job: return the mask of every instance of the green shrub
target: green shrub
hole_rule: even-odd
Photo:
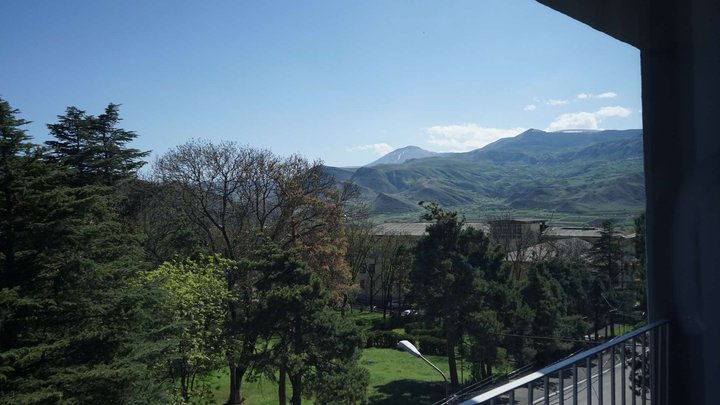
[[[417,336],[417,340],[419,345],[419,349],[423,354],[436,355],[446,355],[446,340],[435,336],[425,335]]]
[[[414,332],[414,331],[418,329],[422,329],[426,328],[426,324],[423,322],[408,322],[404,327],[405,331],[410,334]]]
[[[416,345],[416,338],[411,335],[397,333],[393,331],[374,331],[368,333],[366,341],[366,347],[385,348],[397,348],[398,341],[407,340]]]
[[[381,318],[373,319],[372,322],[372,329],[377,330],[381,330],[385,331],[403,327],[404,323],[405,325],[406,320],[391,313],[386,319]]]

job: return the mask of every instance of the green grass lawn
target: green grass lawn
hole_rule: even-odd
[[[353,309],[351,312],[347,312],[346,315],[347,318],[355,322],[356,324],[364,329],[370,329],[374,320],[382,319],[382,313],[375,312],[361,311],[357,309]]]
[[[444,387],[442,379],[437,372],[421,360],[401,351],[393,349],[384,349],[370,348],[364,350],[360,362],[370,373],[370,384],[368,396],[371,404],[387,405],[396,404],[430,404],[444,397]],[[247,404],[257,404],[264,405],[277,404],[277,385],[273,382],[263,378],[256,382],[244,382],[242,389]],[[227,398],[229,390],[229,382],[227,369],[217,372],[209,378],[212,384],[216,404],[223,404]],[[425,356],[447,374],[447,358],[440,356]],[[288,399],[291,394],[289,385],[287,391]],[[304,403],[312,404],[312,400],[303,400]]]
[[[425,362],[402,351],[393,349],[385,349],[369,348],[364,350],[360,363],[370,371],[369,403],[374,404],[390,405],[395,404],[430,404],[443,398],[445,394],[444,384],[441,376]],[[430,356],[425,356],[448,376],[447,358],[440,356]]]

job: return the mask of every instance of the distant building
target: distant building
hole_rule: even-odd
[[[412,223],[385,223],[375,226],[372,231],[375,236],[407,236],[419,238],[427,233],[426,230],[427,226],[431,225],[431,222],[416,222]],[[476,222],[467,222],[463,226],[481,230],[486,233],[490,233],[490,228],[488,224]]]
[[[545,219],[525,218],[502,218],[488,221],[488,225],[493,240],[500,246],[504,253],[526,248],[539,242],[540,236],[547,228]]]
[[[593,243],[599,239],[601,235],[601,228],[591,227],[556,226],[552,226],[547,228],[543,233],[542,238],[545,240],[553,240],[573,238],[581,239],[590,243]]]

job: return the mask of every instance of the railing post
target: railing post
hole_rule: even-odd
[[[626,405],[627,389],[626,380],[625,382],[626,374],[625,370],[627,366],[626,360],[626,349],[627,345],[626,342],[623,342],[623,346],[621,349],[621,390],[622,394],[621,399],[621,405]]]
[[[531,405],[533,404],[533,383],[531,382],[529,383],[528,384],[528,404]]]
[[[591,360],[589,356],[587,359],[586,357],[586,387],[587,405],[592,405],[592,373]]]
[[[636,361],[637,343],[636,338],[632,338],[632,345],[631,368],[631,380],[632,402],[631,400],[632,405],[636,405],[637,390],[636,371]]]
[[[664,363],[665,367],[663,371],[663,381],[664,401],[663,405],[669,405],[669,369],[670,365],[669,361],[670,335],[670,326],[668,322],[662,326],[664,336],[665,336],[664,342],[663,353],[665,359]]]
[[[641,379],[642,387],[641,385],[642,390],[641,395],[642,393],[642,405],[646,405],[647,396],[646,394],[647,390],[646,381],[646,367],[647,349],[648,351],[647,344],[647,334],[643,334],[641,337],[642,350],[641,359]]]
[[[577,384],[578,386],[577,369],[577,363],[573,363],[573,367],[572,371],[573,375],[573,396],[572,394],[573,401],[573,405],[578,405],[578,391]]]
[[[599,367],[598,376],[598,405],[603,405],[603,371],[604,367],[603,358],[603,352],[598,353],[598,369]]]
[[[610,364],[611,368],[610,374],[611,382],[610,392],[611,398],[611,405],[616,405],[616,388],[615,390],[616,385],[615,360],[615,349],[614,345],[611,349],[611,360]]]

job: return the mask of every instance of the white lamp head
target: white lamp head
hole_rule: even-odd
[[[410,342],[406,340],[402,340],[397,344],[398,348],[400,348],[416,357],[421,357],[421,354],[417,348]]]

